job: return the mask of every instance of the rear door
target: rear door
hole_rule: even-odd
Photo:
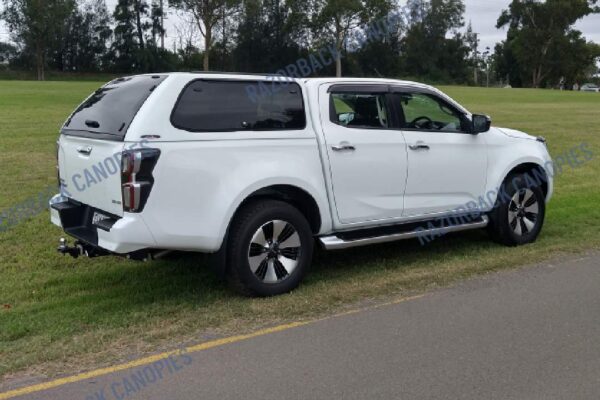
[[[63,127],[59,143],[59,167],[60,177],[63,188],[63,194],[79,202],[119,216],[123,215],[121,188],[121,154],[125,147],[124,142],[126,133],[136,114],[155,88],[164,80],[167,76],[135,76],[116,79],[96,91],[74,111]]]
[[[321,87],[319,100],[326,148],[330,166],[331,182],[338,218],[341,224],[347,224],[398,218],[402,216],[404,206],[403,201],[407,172],[407,152],[406,145],[402,132],[392,127],[387,85],[351,84],[353,85],[334,85],[329,88]]]

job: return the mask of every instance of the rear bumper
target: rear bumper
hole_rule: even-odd
[[[122,217],[114,216],[102,211],[57,194],[50,200],[51,222],[60,227],[69,235],[91,246],[113,253],[123,255],[157,247],[156,242],[140,215],[127,213]],[[106,218],[103,219],[93,218],[100,215]]]

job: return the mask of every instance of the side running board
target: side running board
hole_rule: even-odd
[[[443,225],[436,227],[433,221],[422,221],[418,223],[413,223],[390,226],[346,232],[341,232],[334,235],[319,237],[318,239],[326,250],[337,250],[370,245],[423,237],[430,241],[432,237],[440,236],[450,233],[483,228],[487,226],[490,219],[486,216],[482,216],[467,223],[456,225]]]

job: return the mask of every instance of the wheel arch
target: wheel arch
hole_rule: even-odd
[[[328,204],[326,198],[321,198],[314,194],[319,192],[310,189],[309,185],[304,185],[300,182],[292,181],[288,183],[268,181],[256,184],[246,189],[233,204],[228,214],[226,232],[223,233],[224,243],[230,226],[240,209],[249,202],[259,199],[273,199],[287,202],[297,208],[305,217],[309,223],[312,231],[315,235],[328,228],[331,223],[331,219],[328,213]]]
[[[503,184],[511,174],[520,173],[527,174],[532,179],[539,182],[545,197],[547,204],[552,196],[554,187],[553,176],[554,167],[551,160],[533,156],[525,156],[514,160],[512,163],[503,166],[497,164],[492,166],[489,171],[487,191],[488,195],[492,193],[498,195]]]
[[[224,226],[218,251],[212,255],[210,263],[219,277],[224,278],[226,274],[227,262],[226,256],[228,239],[231,225],[241,209],[250,202],[261,199],[273,199],[287,202],[297,208],[306,218],[311,228],[313,234],[318,234],[323,229],[331,224],[331,217],[327,214],[328,208],[323,204],[319,204],[315,195],[299,185],[286,183],[268,183],[257,184],[243,192],[229,212],[226,226]]]
[[[250,194],[240,203],[232,217],[232,221],[240,209],[251,201],[262,199],[268,199],[281,200],[294,206],[302,213],[309,223],[313,234],[319,233],[322,223],[321,211],[317,202],[313,196],[305,190],[297,186],[286,184],[275,184],[258,189]]]
[[[534,162],[524,162],[513,167],[504,177],[503,182],[507,180],[511,175],[518,174],[529,174],[529,176],[540,181],[540,186],[545,198],[549,196],[551,180],[550,182],[550,175],[544,166],[538,163]]]

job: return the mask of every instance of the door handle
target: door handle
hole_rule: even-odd
[[[89,156],[91,153],[93,149],[91,146],[87,146],[89,147],[81,147],[77,148],[77,152],[83,155]]]
[[[348,151],[355,151],[356,149],[354,146],[348,143],[340,143],[339,145],[333,146],[332,145],[332,150],[337,151],[335,152]]]
[[[430,150],[430,146],[423,142],[417,142],[417,143],[413,145],[409,145],[409,147],[410,149],[415,151],[422,150]]]

